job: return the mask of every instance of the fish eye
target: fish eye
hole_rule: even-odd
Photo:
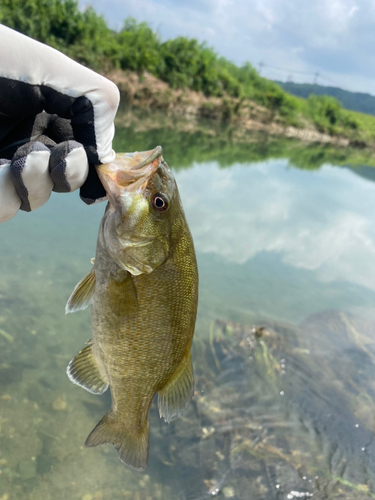
[[[166,211],[168,207],[168,203],[164,196],[159,193],[156,193],[153,197],[152,203],[155,209],[160,212],[164,212]]]

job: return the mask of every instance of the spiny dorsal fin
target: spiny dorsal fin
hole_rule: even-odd
[[[94,394],[102,394],[107,389],[109,384],[107,379],[101,372],[92,350],[92,345],[90,344],[82,350],[69,364],[67,368],[67,375],[72,382],[84,388],[88,391]]]
[[[65,312],[67,314],[86,309],[91,303],[96,281],[94,268],[89,273],[84,276],[76,286],[73,291],[66,305]]]
[[[158,405],[160,417],[163,417],[166,422],[170,422],[183,414],[186,410],[192,397],[194,388],[194,381],[190,350],[189,348],[189,352],[185,355],[173,376],[172,377],[163,389],[158,392]]]
[[[143,428],[130,430],[126,428],[121,420],[116,418],[116,414],[109,412],[100,421],[89,435],[85,443],[85,447],[93,447],[102,444],[113,444],[117,450],[120,460],[129,467],[137,471],[144,471],[147,465],[149,448],[149,440],[148,419],[144,424]]]

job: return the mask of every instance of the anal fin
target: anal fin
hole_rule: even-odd
[[[166,422],[170,422],[183,414],[186,410],[192,397],[194,389],[194,380],[190,349],[184,357],[172,377],[164,387],[163,389],[158,392],[158,405],[160,417],[163,417]]]
[[[67,375],[72,382],[84,388],[88,391],[94,394],[102,394],[108,389],[109,384],[105,377],[101,372],[92,350],[92,346],[91,344],[81,350],[77,356],[72,359],[67,368]]]
[[[79,282],[74,289],[66,305],[65,312],[67,314],[86,309],[90,305],[94,291],[96,282],[95,273],[94,269],[93,269],[83,277]]]

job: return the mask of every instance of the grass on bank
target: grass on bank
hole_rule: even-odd
[[[0,5],[0,22],[38,40],[54,47],[81,63],[99,72],[105,73],[113,69],[132,70],[141,75],[148,72],[167,82],[172,88],[187,88],[202,92],[207,96],[215,96],[233,99],[224,118],[230,119],[239,114],[243,106],[250,100],[269,109],[270,122],[275,118],[282,123],[302,127],[312,123],[318,131],[367,141],[375,139],[375,118],[343,109],[340,103],[333,97],[312,95],[306,100],[288,94],[275,83],[260,76],[249,62],[240,67],[218,55],[212,48],[194,39],[180,37],[162,42],[160,36],[146,23],[139,23],[131,18],[125,19],[122,29],[118,32],[110,29],[103,18],[90,8],[80,12],[77,0],[3,0]]]

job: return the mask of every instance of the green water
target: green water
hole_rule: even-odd
[[[91,267],[90,259],[94,256],[97,232],[104,204],[88,207],[79,200],[78,194],[54,195],[46,205],[34,213],[20,213],[0,228],[0,500],[36,500],[201,499],[216,495],[237,499],[285,498],[310,497],[297,481],[319,469],[325,476],[323,488],[314,487],[315,498],[362,498],[375,493],[370,473],[345,475],[347,470],[335,467],[335,450],[324,463],[325,449],[341,439],[346,447],[339,457],[346,457],[358,425],[367,430],[361,439],[373,438],[375,412],[373,365],[375,305],[375,184],[371,179],[371,168],[340,167],[326,161],[324,148],[308,157],[303,146],[276,147],[274,142],[240,144],[198,133],[169,131],[164,128],[141,132],[119,127],[115,144],[117,150],[149,149],[162,142],[165,160],[173,167],[195,244],[200,272],[200,298],[194,348],[197,395],[185,416],[169,426],[159,420],[155,406],[150,413],[151,438],[149,466],[145,474],[134,473],[120,463],[113,447],[83,448],[86,437],[110,405],[109,394],[97,397],[70,383],[65,373],[66,365],[90,337],[90,311],[64,316],[64,307],[73,287]],[[286,408],[280,395],[285,389],[281,378],[273,388],[257,379],[259,384],[249,399],[243,398],[243,378],[255,376],[244,360],[232,363],[243,349],[231,358],[216,346],[215,319],[244,325],[267,324],[294,331],[300,350],[287,351],[292,366],[287,384],[295,394]],[[350,421],[350,430],[337,437],[333,432],[311,431],[310,421],[323,421],[328,411],[340,414],[342,428]],[[311,354],[305,382],[312,394],[301,392],[298,358],[302,351]],[[307,403],[320,391],[327,391],[326,406],[314,416]],[[294,471],[281,487],[275,474],[281,459]],[[244,447],[243,427],[253,434],[247,446],[252,463],[232,450]],[[210,350],[214,353],[209,372],[205,370],[201,347]],[[269,446],[267,453],[255,447],[266,431]],[[269,423],[270,416],[289,432],[279,435]],[[325,326],[336,321],[343,333],[342,345],[336,330]],[[217,436],[210,428],[223,426],[226,420],[230,427]],[[335,364],[342,364],[340,373],[328,367],[333,351]],[[336,318],[350,318],[350,327],[343,327]],[[222,413],[223,405],[233,411],[230,418]],[[360,470],[371,469],[371,456]],[[298,150],[305,169],[298,169]],[[334,153],[341,164],[345,162],[341,152]],[[349,460],[360,461],[352,450]],[[276,351],[269,359],[285,356]],[[369,445],[358,440],[358,449]],[[331,408],[336,396],[342,398]]]

